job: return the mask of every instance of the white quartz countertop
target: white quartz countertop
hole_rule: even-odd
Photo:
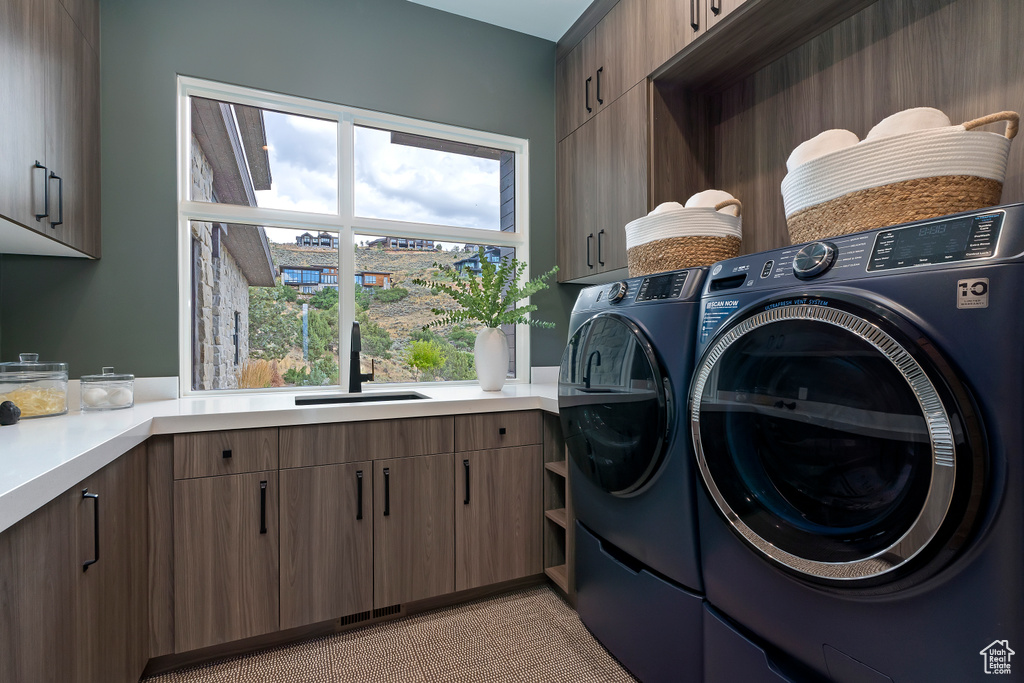
[[[366,395],[412,391],[425,395],[427,399],[370,403],[295,406],[295,394],[276,393],[175,399],[140,402],[130,409],[84,413],[76,409],[63,416],[23,420],[16,425],[0,427],[0,532],[8,528],[153,435],[324,423],[538,409],[557,414],[557,387],[555,383],[506,385],[501,392],[484,392],[477,385],[381,389],[365,391]]]

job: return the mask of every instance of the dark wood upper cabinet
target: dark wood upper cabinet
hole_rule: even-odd
[[[646,21],[645,6],[648,0],[619,0],[600,21],[556,66],[556,137],[560,141],[613,102],[646,76],[649,71],[647,41],[645,35]]]
[[[281,532],[280,629],[286,629],[371,611],[373,604],[373,462],[357,463],[281,470]]]
[[[0,92],[5,93],[0,106],[0,150],[0,218],[11,224],[0,238],[0,252],[100,256],[99,187],[99,109],[98,6],[95,0],[68,0],[74,14],[59,0],[0,0]]]
[[[460,453],[455,457],[455,590],[464,590],[542,573],[542,505],[541,501],[542,445]]]
[[[648,44],[648,53],[647,72],[651,72],[679,52],[707,30],[707,4],[710,0],[647,0],[646,21]]]
[[[450,593],[455,590],[454,568],[453,455],[448,453],[430,456],[421,456],[375,461],[373,478],[374,528],[374,608],[383,608]]]

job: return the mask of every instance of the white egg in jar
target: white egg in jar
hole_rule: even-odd
[[[85,389],[82,393],[82,403],[87,406],[94,407],[104,404],[108,399],[108,393],[106,389],[98,387],[92,387]]]
[[[123,387],[118,387],[110,390],[109,395],[109,400],[112,406],[126,406],[132,403],[133,397],[132,391],[130,389]]]

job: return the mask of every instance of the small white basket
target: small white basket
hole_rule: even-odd
[[[709,265],[738,255],[741,242],[741,204],[738,199],[725,200],[714,207],[698,207],[680,208],[639,218],[625,225],[628,270],[631,277],[647,275],[672,270]],[[718,211],[729,206],[737,206],[737,216]]]

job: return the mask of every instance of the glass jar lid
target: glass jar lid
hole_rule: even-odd
[[[42,362],[38,361],[38,354],[34,353],[23,353],[19,355],[19,361],[0,363],[0,375],[11,374],[32,374],[37,373],[41,374],[58,373],[67,374],[68,370],[68,364],[57,362]]]
[[[120,374],[114,373],[114,367],[102,367],[102,374],[86,375],[81,377],[81,382],[98,382],[121,381],[134,381],[134,375],[130,374]]]

